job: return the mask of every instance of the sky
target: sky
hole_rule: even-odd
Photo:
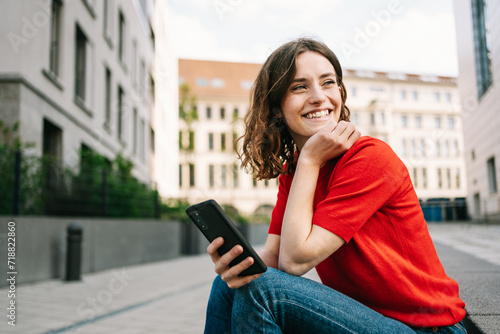
[[[458,75],[455,27],[453,12],[453,0],[166,0],[170,8],[175,29],[174,42],[178,58],[240,62],[263,63],[275,48],[298,37],[312,37],[325,43],[335,52],[343,67],[349,69],[452,76]]]

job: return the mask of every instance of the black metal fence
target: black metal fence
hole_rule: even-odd
[[[120,157],[112,162],[106,161],[103,157],[91,152],[81,154],[81,160],[79,168],[75,170],[46,157],[41,158],[22,154],[20,150],[15,151],[0,146],[0,214],[29,215],[46,215],[92,217],[141,217],[160,218],[160,201],[157,191],[141,183],[131,175],[133,165],[128,161]]]

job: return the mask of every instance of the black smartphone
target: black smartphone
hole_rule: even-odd
[[[239,276],[246,276],[266,272],[267,266],[258,255],[246,239],[232,222],[215,200],[208,200],[191,206],[186,209],[187,214],[208,240],[210,242],[219,237],[224,238],[224,244],[217,250],[221,256],[232,249],[236,245],[241,245],[244,251],[230,263],[230,266],[234,266],[249,256],[253,258],[254,262],[251,266],[240,273]]]

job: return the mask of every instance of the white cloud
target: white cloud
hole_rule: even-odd
[[[430,74],[457,75],[458,69],[458,62],[457,58],[453,16],[444,14],[432,16],[427,15],[417,8],[411,8],[392,18],[390,22],[385,27],[379,24],[379,30],[371,29],[368,22],[356,28],[348,39],[336,44],[341,51],[338,55],[345,67],[372,69],[379,69],[389,71],[399,71]],[[371,27],[376,27],[377,20],[371,20]]]
[[[221,3],[232,5],[231,9],[226,11],[222,21],[214,7],[215,0],[174,0],[174,19],[177,49],[180,57],[229,61],[263,62],[274,49],[290,39],[302,36],[316,37],[328,44],[338,55],[344,67],[436,74],[447,74],[456,75],[458,66],[456,53],[453,14],[443,7],[436,14],[435,3],[431,1],[415,2],[410,5],[402,1],[401,11],[392,15],[388,24],[380,27],[380,31],[372,31],[368,44],[360,45],[355,43],[361,33],[378,22],[372,13],[387,10],[388,0],[366,1],[367,10],[360,11],[360,4],[344,0],[308,0],[307,5],[301,0],[220,0]],[[348,54],[345,49],[346,44],[356,47],[356,52]]]
[[[177,49],[179,58],[189,58],[211,60],[231,61],[242,57],[241,51],[226,45],[220,45],[220,41],[217,35],[214,31],[203,25],[201,21],[194,17],[190,17],[176,13],[174,16],[174,25],[179,33],[173,33],[175,46]]]

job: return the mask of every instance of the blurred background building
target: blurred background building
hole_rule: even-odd
[[[379,138],[387,142],[407,165],[419,198],[423,201],[441,199],[449,200],[466,197],[465,167],[463,157],[462,124],[460,117],[460,102],[455,78],[449,77],[366,71],[345,70],[344,78],[348,92],[348,104],[352,113],[351,119],[364,134]],[[233,206],[247,215],[268,213],[275,204],[277,189],[277,180],[255,181],[241,170],[233,146],[234,139],[242,135],[241,119],[249,106],[250,89],[260,69],[261,64],[237,63],[179,59],[180,100],[186,103],[184,112],[189,111],[197,117],[181,117],[179,137],[180,156],[179,173],[180,196],[190,202],[212,197],[225,204]]]
[[[467,185],[468,189],[467,200],[469,204],[470,214],[474,220],[500,220],[500,199],[499,188],[500,162],[500,132],[498,128],[500,123],[500,89],[498,85],[500,77],[500,5],[499,1],[483,0],[455,0],[454,4],[459,64],[459,87],[462,104],[462,115],[464,127],[465,158],[467,169]]]
[[[58,165],[76,168],[81,164],[81,152],[96,152],[111,161],[119,154],[133,163],[132,175],[147,186],[156,186],[164,196],[176,196],[175,183],[169,175],[177,171],[177,156],[176,137],[170,137],[177,125],[177,62],[170,49],[168,10],[164,1],[142,0],[84,0],[76,1],[54,0],[8,0],[1,3],[0,26],[3,37],[0,41],[0,117],[6,127],[19,123],[18,135],[23,142],[33,143],[30,154],[50,156]]]

